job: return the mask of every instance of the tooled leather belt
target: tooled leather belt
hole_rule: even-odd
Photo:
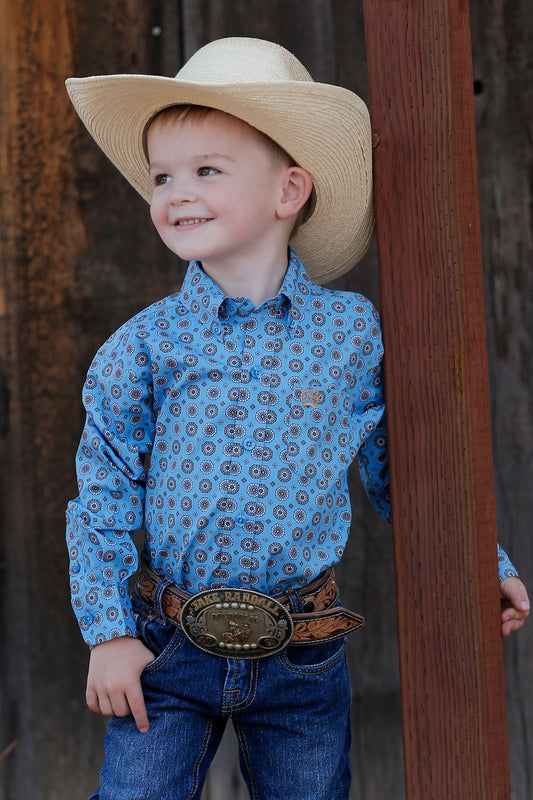
[[[289,645],[303,645],[332,641],[364,625],[363,617],[338,605],[339,593],[333,568],[325,569],[317,579],[301,588],[273,598],[257,591],[244,588],[224,588],[210,590],[191,595],[179,589],[175,584],[160,576],[143,560],[137,576],[136,591],[141,598],[163,614],[170,622],[183,630],[190,640],[202,650],[217,655],[245,658],[257,658],[272,654]]]

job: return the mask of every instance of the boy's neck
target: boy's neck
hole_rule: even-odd
[[[209,263],[200,262],[203,270],[219,287],[227,297],[233,298],[242,297],[250,300],[257,309],[264,301],[277,295],[283,283],[288,267],[288,257],[286,253],[284,258],[270,259],[260,262],[255,261],[251,264],[237,264],[223,269],[215,267]]]

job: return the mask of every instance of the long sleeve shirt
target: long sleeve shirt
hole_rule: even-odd
[[[363,295],[326,289],[314,284],[293,252],[280,293],[255,308],[249,299],[227,297],[195,261],[191,263],[180,291],[150,306],[120,328],[96,354],[82,391],[87,418],[77,455],[79,496],[68,504],[67,521],[72,603],[85,639],[90,646],[114,637],[135,634],[127,583],[139,565],[131,533],[144,527],[144,552],[155,570],[190,593],[223,586],[254,588],[275,596],[289,587],[306,583],[341,558],[349,532],[351,516],[347,482],[348,467],[356,457],[365,490],[379,513],[390,519],[390,509],[382,369],[383,352],[378,313]],[[499,549],[500,578],[512,571],[512,564]]]

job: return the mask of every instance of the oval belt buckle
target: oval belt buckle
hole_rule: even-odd
[[[240,589],[218,589],[204,591],[192,596],[183,606],[181,614],[181,625],[188,638],[198,647],[204,651],[218,656],[244,658],[261,658],[275,653],[281,650],[288,644],[293,632],[293,622],[289,613],[279,602],[268,596],[254,590]]]

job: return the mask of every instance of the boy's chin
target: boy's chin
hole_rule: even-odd
[[[177,247],[171,243],[163,241],[169,251],[183,261],[188,262],[197,260],[201,260],[201,258],[196,251],[190,248],[183,248]]]

